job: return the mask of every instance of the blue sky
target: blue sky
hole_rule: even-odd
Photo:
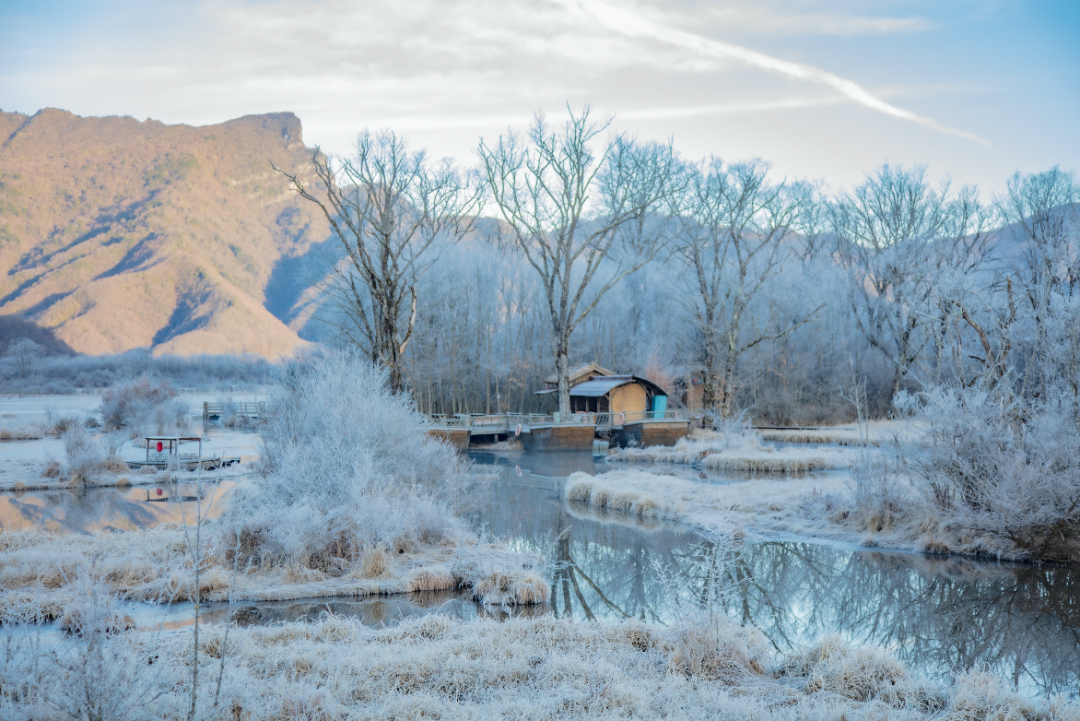
[[[686,157],[766,158],[781,175],[824,179],[834,188],[852,184],[881,162],[928,164],[931,174],[997,192],[1012,171],[1032,172],[1057,164],[1080,171],[1080,0],[970,0],[886,2],[851,0],[620,2],[613,0],[364,0],[173,2],[0,2],[0,109],[30,113],[51,105],[83,115],[129,115],[172,123],[208,124],[251,113],[291,110],[304,122],[306,142],[346,153],[360,128],[390,127],[407,136],[415,146],[471,163],[477,139],[524,127],[538,108],[557,118],[567,103],[614,115],[614,127],[646,138],[671,138]]]

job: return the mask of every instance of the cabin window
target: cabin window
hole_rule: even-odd
[[[597,398],[593,397],[571,396],[571,411],[577,413],[596,413],[598,408]]]

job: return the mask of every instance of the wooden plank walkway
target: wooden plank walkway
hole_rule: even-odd
[[[573,427],[592,426],[595,430],[603,432],[643,423],[661,423],[686,424],[691,420],[687,409],[626,413],[575,413],[563,418],[558,414],[481,414],[429,415],[428,419],[432,430],[468,430],[474,435],[493,435],[514,434],[520,425],[522,432],[559,427]]]

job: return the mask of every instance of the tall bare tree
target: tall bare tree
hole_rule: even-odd
[[[1008,301],[1012,301],[1014,287],[1018,309],[1012,313],[1020,319],[1016,340],[1023,346],[1025,371],[1023,384],[1029,393],[1045,392],[1058,379],[1063,379],[1074,397],[1080,398],[1080,248],[1080,182],[1075,175],[1055,167],[1046,171],[1028,175],[1015,174],[1008,180],[1006,192],[994,201],[1003,224],[999,266],[995,270],[998,289],[1008,283]]]
[[[971,273],[980,258],[986,239],[986,215],[975,200],[976,190],[966,187],[952,195],[948,181],[934,190],[922,165],[909,169],[884,165],[848,194],[842,195],[831,207],[831,224],[837,240],[837,258],[851,278],[851,303],[857,327],[871,346],[882,353],[893,369],[890,403],[938,324],[937,284],[943,273]]]
[[[390,383],[396,391],[402,387],[402,360],[416,323],[418,279],[437,257],[436,241],[456,241],[470,230],[481,202],[481,185],[473,183],[448,160],[431,162],[424,151],[410,152],[404,139],[386,130],[374,134],[365,131],[358,138],[354,157],[333,161],[316,148],[312,161],[316,182],[312,184],[275,167],[303,198],[319,206],[345,251],[347,261],[332,266],[338,282],[330,288],[331,299],[344,319],[334,324],[343,338],[358,346],[375,361],[388,366]]]
[[[511,229],[515,245],[541,279],[547,303],[559,384],[559,410],[564,416],[570,412],[569,387],[570,338],[573,332],[606,293],[621,280],[656,256],[668,226],[658,214],[665,201],[684,179],[683,166],[669,145],[641,144],[620,134],[600,143],[597,138],[608,129],[610,122],[592,122],[588,106],[579,114],[572,113],[562,129],[552,130],[541,113],[536,115],[524,139],[510,132],[491,147],[482,140],[478,150],[486,180],[503,219]]]
[[[736,365],[743,354],[761,343],[781,338],[806,323],[818,309],[806,304],[793,318],[779,312],[773,305],[763,319],[748,317],[756,298],[769,292],[769,284],[794,254],[789,239],[807,193],[802,184],[790,189],[785,183],[770,183],[766,177],[770,166],[759,160],[727,166],[714,157],[695,172],[684,198],[682,213],[683,223],[673,247],[689,271],[686,291],[681,300],[689,316],[696,340],[694,349],[703,366],[703,406],[726,417],[732,413]]]

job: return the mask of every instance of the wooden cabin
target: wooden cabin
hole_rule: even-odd
[[[572,413],[587,413],[640,414],[647,411],[667,411],[668,393],[661,386],[645,378],[632,375],[617,375],[595,364],[591,364],[570,370],[570,400]],[[558,389],[558,376],[549,376],[545,381],[545,390],[537,391],[537,395],[548,395],[557,399]]]
[[[570,401],[572,415],[594,416],[597,432],[606,429],[612,441],[618,445],[672,445],[688,432],[688,422],[682,415],[677,419],[667,417],[669,397],[667,391],[651,380],[633,375],[618,375],[593,363],[572,369],[570,373]],[[558,398],[558,376],[550,376],[544,380],[546,388],[536,393]]]

